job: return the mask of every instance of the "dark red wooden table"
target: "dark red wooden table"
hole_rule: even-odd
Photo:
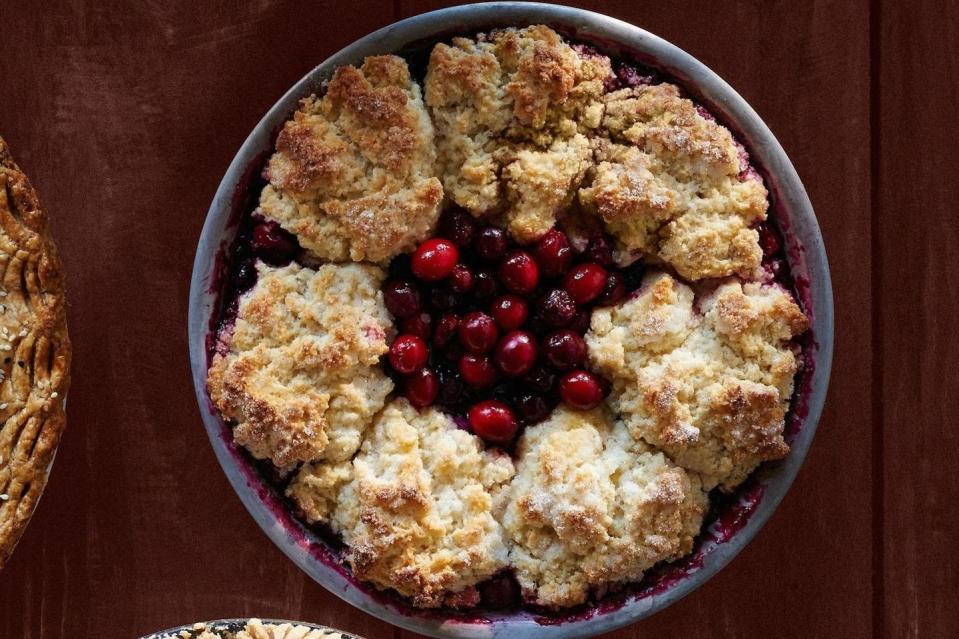
[[[199,419],[190,381],[186,341],[187,294],[193,254],[205,213],[222,173],[249,130],[281,93],[319,61],[362,34],[440,3],[380,0],[350,3],[259,0],[251,3],[25,1],[0,3],[0,128],[42,195],[68,271],[71,328],[76,350],[68,426],[45,498],[12,560],[0,576],[0,638],[129,637],[196,620],[230,616],[275,616],[325,622],[372,638],[409,636],[350,607],[307,578],[272,545],[246,513],[217,465]],[[583,4],[645,27],[693,53],[737,88],[775,131],[806,184],[822,227],[833,273],[837,316],[836,354],[829,400],[815,443],[792,491],[764,530],[731,566],[686,600],[614,637],[959,637],[959,564],[953,553],[959,527],[959,341],[952,326],[959,310],[959,278],[952,263],[959,241],[956,106],[959,100],[959,11],[951,1],[668,2],[625,1]]]

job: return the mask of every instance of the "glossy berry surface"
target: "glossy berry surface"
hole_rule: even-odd
[[[402,280],[391,280],[386,282],[383,288],[384,303],[391,314],[397,318],[405,318],[414,315],[420,311],[422,302],[419,290],[411,282]]]
[[[495,368],[489,357],[471,353],[467,353],[460,358],[458,368],[462,379],[470,386],[478,388],[484,388],[492,385],[496,380],[497,376]]]
[[[607,270],[595,262],[588,262],[576,266],[567,273],[563,281],[564,288],[576,303],[585,304],[594,300],[602,293],[606,283],[607,275]]]
[[[494,354],[494,361],[498,369],[506,376],[515,377],[523,375],[530,371],[536,362],[538,348],[535,337],[527,331],[513,331],[508,333],[499,341]]]
[[[524,299],[516,295],[508,294],[496,299],[490,309],[491,314],[501,330],[506,331],[515,330],[519,328],[526,322],[528,315],[528,306]]]
[[[442,280],[451,274],[459,259],[459,251],[451,241],[439,237],[422,242],[412,256],[411,267],[413,274],[419,279],[432,282]]]
[[[399,390],[417,407],[433,406],[465,419],[475,407],[491,402],[510,411],[512,422],[509,437],[487,439],[491,443],[513,442],[517,428],[543,422],[560,402],[576,409],[595,407],[608,392],[605,380],[587,371],[586,333],[596,306],[617,304],[638,286],[644,272],[641,263],[622,270],[614,266],[612,240],[604,235],[593,236],[585,246],[556,227],[531,245],[519,246],[503,229],[481,224],[464,211],[456,208],[442,215],[436,237],[424,241],[412,255],[400,256],[389,263],[390,278],[383,288],[384,299],[401,332],[388,356]]]
[[[423,408],[434,403],[438,395],[440,389],[440,385],[438,377],[433,371],[428,368],[423,368],[413,373],[406,379],[405,388],[405,395],[412,405],[418,408]]]
[[[255,254],[272,265],[283,265],[292,260],[298,247],[296,239],[289,233],[280,227],[278,223],[271,221],[264,221],[252,229],[251,246]]]
[[[460,342],[467,350],[476,353],[484,353],[490,351],[496,343],[499,336],[499,332],[495,321],[491,316],[479,311],[474,311],[465,315],[460,324],[458,333]]]
[[[534,424],[544,420],[548,417],[552,409],[552,405],[543,396],[531,394],[523,395],[516,399],[516,411],[523,422],[529,424]]]
[[[515,251],[508,255],[499,268],[499,277],[506,289],[517,294],[530,294],[535,290],[539,282],[539,268],[530,254],[521,250]]]
[[[447,345],[457,334],[461,320],[458,316],[452,313],[445,313],[438,319],[433,335],[433,344],[441,348]]]
[[[561,398],[567,405],[580,410],[589,410],[600,405],[604,396],[603,386],[598,377],[585,370],[575,370],[562,377],[559,383],[559,390]]]
[[[414,335],[399,335],[390,346],[388,358],[393,369],[402,374],[408,375],[420,369],[427,364],[429,353],[424,340]]]
[[[539,303],[538,314],[545,325],[553,327],[560,327],[568,325],[574,318],[577,312],[577,307],[570,294],[566,291],[562,289],[553,289],[546,294]]]
[[[453,293],[461,295],[467,293],[473,288],[474,278],[472,270],[468,267],[462,264],[456,264],[449,275],[449,285],[450,289]]]
[[[460,248],[467,248],[472,242],[476,232],[477,225],[475,220],[466,210],[455,208],[442,215],[438,230],[440,236],[451,241]]]
[[[570,266],[574,257],[574,253],[567,236],[560,230],[555,228],[547,232],[536,244],[534,248],[534,257],[544,277],[556,277],[564,273]]]
[[[593,262],[607,268],[613,266],[613,246],[612,241],[605,236],[602,235],[591,238],[583,254],[584,261],[589,262]]]
[[[615,304],[624,298],[626,294],[625,280],[620,273],[614,271],[608,273],[604,287],[602,292],[597,299],[597,304],[606,306]]]
[[[469,410],[468,417],[469,426],[472,432],[486,441],[498,444],[508,443],[516,434],[518,425],[515,415],[508,405],[498,400],[487,400],[476,404]]]
[[[430,340],[432,333],[432,325],[433,321],[431,314],[422,312],[417,314],[403,319],[400,323],[400,329],[401,333],[414,335],[426,341]]]
[[[548,335],[543,343],[543,351],[544,359],[554,368],[560,371],[565,371],[580,367],[585,363],[587,351],[585,340],[577,333],[571,330],[559,330]]]
[[[483,259],[490,262],[499,262],[505,255],[509,244],[506,232],[501,229],[494,227],[486,227],[479,230],[474,241],[474,247],[477,254]]]

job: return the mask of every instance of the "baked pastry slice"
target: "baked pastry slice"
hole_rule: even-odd
[[[600,123],[604,82],[613,75],[608,57],[597,55],[583,55],[547,26],[535,25],[524,29],[501,29],[474,39],[454,38],[451,45],[437,44],[432,52],[425,82],[426,102],[436,126],[439,171],[449,199],[478,216],[498,216],[521,243],[537,240],[555,224],[557,214],[570,203],[589,165],[591,154],[586,134]]]
[[[601,596],[610,585],[640,580],[644,571],[661,561],[672,559],[688,553],[700,528],[707,501],[698,477],[672,464],[664,455],[633,439],[621,422],[614,423],[610,414],[602,407],[585,414],[561,407],[543,424],[528,428],[518,444],[517,474],[511,486],[503,524],[513,543],[510,558],[526,600],[547,607],[567,607],[585,602],[590,594]]]
[[[738,275],[748,279],[756,275],[762,256],[757,231],[752,227],[766,218],[767,192],[759,176],[750,169],[744,152],[727,129],[716,122],[709,113],[682,97],[676,85],[666,84],[642,85],[609,93],[603,99],[605,108],[598,136],[593,141],[596,163],[589,176],[589,185],[580,190],[579,201],[600,217],[618,241],[621,262],[627,263],[641,256],[656,258],[673,266],[679,274],[690,280]]]
[[[783,438],[784,422],[799,361],[789,341],[808,329],[808,320],[787,292],[772,284],[728,282],[698,300],[698,313],[692,290],[666,273],[648,275],[636,297],[619,306],[595,310],[587,337],[591,364],[614,382],[609,404],[620,414],[634,436],[665,451],[677,464],[701,474],[707,489],[719,484],[727,491],[735,487],[761,462],[784,457],[789,449]]]
[[[458,428],[450,416],[430,407],[419,412],[403,398],[389,403],[377,419],[352,464],[304,464],[288,491],[311,521],[326,520],[348,545],[347,557],[355,575],[384,589],[392,588],[421,607],[454,606],[479,598],[474,586],[507,566],[508,546],[496,513],[501,509],[501,497],[514,471],[511,460],[504,452],[484,448],[479,437]]]
[[[46,216],[29,181],[15,163],[5,142],[0,137],[0,567],[8,559],[30,518],[45,486],[48,471],[65,424],[64,402],[70,379],[71,347],[67,332],[65,299],[62,266],[48,233]]]
[[[266,171],[269,184],[261,194],[259,214],[295,234],[301,246],[314,256],[329,261],[368,261],[382,264],[401,252],[408,251],[429,234],[438,217],[444,191],[434,173],[433,127],[423,104],[418,84],[411,77],[405,61],[397,56],[368,57],[360,68],[346,66],[337,68],[323,97],[307,97],[280,133]]]
[[[379,288],[385,273],[376,266],[359,264],[325,265],[315,270],[293,264],[279,269],[260,263],[257,285],[241,298],[234,326],[222,332],[208,375],[209,395],[225,417],[235,422],[234,439],[258,458],[271,460],[278,468],[290,468],[296,463],[324,459],[337,461],[350,459],[360,446],[361,437],[394,385],[377,363],[394,331]]]

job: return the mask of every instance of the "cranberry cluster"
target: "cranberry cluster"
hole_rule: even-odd
[[[395,259],[383,288],[385,304],[399,323],[399,334],[389,349],[388,362],[404,394],[414,406],[440,405],[452,413],[465,416],[471,430],[490,443],[506,445],[514,438],[520,425],[536,423],[546,418],[559,401],[585,411],[599,405],[608,391],[608,382],[585,369],[587,348],[583,336],[589,327],[591,307],[619,302],[638,275],[613,269],[611,241],[601,235],[592,239],[583,253],[576,252],[564,231],[554,228],[535,244],[524,248],[513,243],[503,229],[481,225],[467,212],[454,208],[442,217],[436,237],[423,242],[412,255]]]

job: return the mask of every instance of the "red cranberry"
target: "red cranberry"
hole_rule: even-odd
[[[507,404],[496,400],[489,400],[475,404],[469,411],[468,418],[470,427],[474,434],[491,443],[502,444],[508,443],[517,432],[517,421],[512,411]]]
[[[467,350],[477,353],[485,353],[492,349],[495,344],[499,334],[496,324],[492,317],[479,311],[473,311],[464,316],[459,328],[459,340]]]
[[[435,238],[422,242],[412,256],[411,268],[415,276],[426,281],[439,281],[450,275],[459,260],[459,253],[455,245],[447,239]]]
[[[558,370],[564,371],[582,366],[586,358],[586,343],[580,335],[571,330],[559,330],[548,335],[543,343],[543,349],[544,357],[548,363]]]
[[[441,348],[447,345],[452,338],[457,333],[460,323],[460,318],[454,314],[450,313],[446,313],[439,318],[433,336],[433,344]]]
[[[533,250],[538,266],[545,277],[557,277],[568,269],[573,259],[573,251],[566,234],[556,228],[552,229],[538,241]]]
[[[602,383],[595,375],[584,370],[577,370],[566,374],[560,381],[559,388],[562,399],[570,407],[581,410],[589,410],[596,407],[602,402],[604,394]]]
[[[495,278],[491,271],[483,269],[476,272],[474,278],[474,283],[473,294],[477,299],[482,300],[490,299],[496,296],[499,288]]]
[[[464,381],[471,386],[479,388],[491,386],[496,381],[496,371],[489,357],[471,353],[467,353],[460,358],[458,367],[461,376]]]
[[[410,374],[422,368],[427,363],[428,355],[428,349],[425,342],[421,338],[414,335],[399,335],[389,348],[389,361],[394,370],[402,374]]]
[[[522,375],[530,371],[535,363],[537,355],[537,348],[536,341],[531,333],[524,331],[512,331],[504,336],[497,346],[494,358],[499,369],[507,376],[514,377]]]
[[[435,401],[440,389],[439,381],[437,376],[433,371],[428,368],[422,368],[407,378],[405,386],[405,393],[407,398],[412,405],[418,408],[422,408],[430,405]]]
[[[626,294],[625,282],[621,274],[615,271],[611,271],[607,276],[603,290],[596,303],[603,305],[612,305],[620,301]]]
[[[781,248],[781,242],[775,231],[767,224],[763,224],[758,228],[759,236],[759,243],[765,257],[770,257],[778,253]]]
[[[275,265],[279,265],[290,261],[297,249],[297,242],[291,234],[281,228],[279,224],[273,221],[264,221],[256,226],[253,230],[251,244],[253,251],[267,262]]]
[[[583,253],[583,259],[589,262],[593,262],[608,268],[613,265],[613,246],[609,239],[605,236],[600,235],[591,239]]]
[[[400,323],[400,329],[402,333],[415,335],[424,340],[430,340],[432,329],[432,316],[427,313],[421,313],[404,319]]]
[[[541,421],[548,417],[551,410],[550,403],[543,397],[539,395],[528,394],[520,397],[516,400],[516,409],[523,421],[528,424],[533,424]]]
[[[493,227],[485,227],[479,231],[474,242],[474,247],[478,255],[485,260],[492,262],[497,262],[502,259],[506,252],[508,245],[508,239],[506,233],[501,229]]]
[[[556,327],[568,325],[574,318],[577,310],[572,297],[568,292],[562,289],[553,289],[546,294],[539,302],[538,314],[546,325]]]
[[[387,308],[394,317],[399,318],[409,317],[419,312],[421,308],[421,299],[419,291],[412,283],[402,280],[389,280],[383,287],[384,302]]]
[[[474,280],[473,274],[468,266],[461,264],[457,264],[452,271],[449,278],[449,285],[451,290],[457,294],[464,294],[468,292],[473,288]]]
[[[456,208],[449,211],[443,215],[440,221],[437,234],[451,241],[459,247],[464,248],[470,245],[473,240],[476,230],[477,225],[475,220],[466,210]]]
[[[507,294],[497,299],[493,304],[490,311],[500,328],[504,331],[516,330],[526,321],[528,313],[528,308],[526,302],[518,296]]]
[[[538,366],[522,379],[522,386],[532,392],[544,395],[550,394],[554,389],[556,381],[556,375],[544,366]]]
[[[578,265],[568,272],[563,283],[566,290],[576,303],[583,304],[593,301],[602,293],[606,282],[607,274],[606,270],[598,264],[590,262]]]
[[[530,254],[524,251],[513,251],[505,260],[500,267],[499,272],[500,279],[509,291],[519,294],[531,294],[539,283],[539,269]]]

